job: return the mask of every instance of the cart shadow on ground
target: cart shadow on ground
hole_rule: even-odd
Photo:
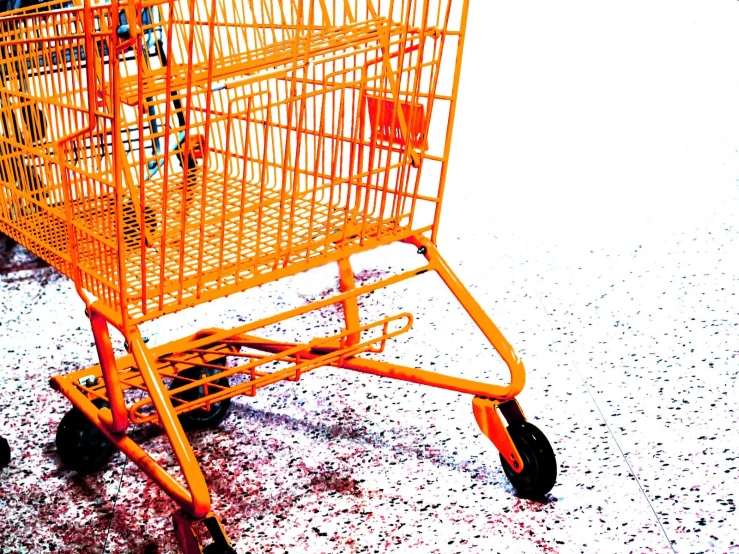
[[[235,402],[231,406],[226,425],[231,429],[221,427],[188,433],[197,456],[209,458],[202,466],[214,494],[221,497],[229,497],[235,493],[228,479],[214,477],[219,474],[210,470],[209,466],[222,464],[234,471],[248,470],[252,462],[233,452],[235,445],[248,449],[265,451],[268,456],[292,447],[268,435],[240,432],[239,427],[259,427],[266,430],[277,429],[324,443],[345,441],[373,451],[382,451],[395,457],[405,459],[412,458],[430,463],[438,467],[468,475],[477,485],[498,487],[501,494],[514,496],[514,492],[502,471],[494,447],[490,443],[488,463],[456,457],[452,452],[423,444],[428,441],[422,430],[411,426],[391,431],[371,431],[372,421],[351,409],[322,411],[320,421],[299,418]],[[298,451],[288,464],[304,471],[304,479],[313,492],[359,496],[363,495],[362,482],[352,471],[356,464],[349,464],[344,456],[337,456],[335,463],[322,463],[314,468],[307,468]],[[291,483],[287,480],[281,490],[271,492],[268,497],[255,493],[245,505],[247,511],[240,515],[247,519],[264,512],[266,507],[286,512],[301,500]],[[130,437],[146,449],[147,443],[165,441],[163,432],[154,425],[133,428],[129,433]],[[87,476],[70,472],[70,477],[82,495],[91,499],[100,498],[99,482]],[[557,501],[550,494],[540,499],[520,499],[535,511]],[[117,453],[105,468],[109,470],[125,463],[125,459]],[[51,443],[44,451],[48,456],[53,456],[61,472],[65,471]],[[174,459],[161,460],[164,467],[173,468]],[[274,496],[281,499],[280,505],[275,507]]]
[[[15,281],[23,281],[38,278],[35,273],[24,273],[27,271],[39,270],[44,269],[43,274],[39,277],[44,278],[49,274],[56,273],[47,262],[37,257],[18,244],[12,239],[0,232],[0,276],[6,276],[17,273],[22,272],[19,276],[10,278]]]
[[[489,445],[489,456],[488,463],[482,463],[478,460],[462,459],[454,456],[452,452],[424,445],[428,440],[421,429],[409,426],[389,432],[369,430],[372,421],[349,407],[341,411],[333,410],[324,411],[321,415],[322,422],[311,419],[302,419],[253,407],[238,402],[231,406],[231,416],[258,423],[265,428],[278,428],[305,435],[316,441],[327,442],[346,440],[374,450],[383,450],[391,452],[396,458],[414,458],[420,461],[429,462],[435,466],[470,475],[473,480],[481,485],[496,486],[501,489],[501,493],[514,496],[515,492],[508,482],[501,468],[497,452],[492,444]],[[329,488],[334,485],[339,493],[347,489],[342,483],[346,479],[353,480],[350,472],[335,471],[335,481],[318,482],[319,488],[324,485]],[[526,499],[532,503],[532,510],[536,504],[544,506],[557,500],[549,493],[545,498]]]
[[[322,444],[345,442],[359,448],[404,460],[415,459],[448,470],[465,474],[477,485],[499,489],[499,494],[516,497],[501,469],[497,453],[491,443],[488,463],[454,456],[452,452],[423,444],[428,441],[422,430],[410,426],[388,432],[369,430],[373,422],[352,409],[322,411],[319,421],[309,418],[303,419],[234,402],[224,425],[218,428],[188,433],[196,454],[202,461],[202,467],[214,498],[238,499],[238,510],[229,510],[229,519],[239,521],[259,518],[267,512],[277,520],[286,519],[291,511],[299,509],[305,494],[352,496],[358,498],[371,493],[363,485],[364,481],[354,470],[362,465],[339,454],[332,460],[306,463],[303,453],[290,444],[273,436],[270,430],[279,430],[293,436],[301,436]],[[146,448],[147,443],[164,441],[163,432],[151,425],[131,430],[129,435]],[[539,499],[515,499],[514,503],[525,503],[528,510],[535,511],[543,510],[557,501],[551,494]],[[270,479],[270,491],[261,486],[266,468],[275,457],[289,457],[286,467],[284,460],[275,471],[276,479]],[[248,433],[239,428],[261,428],[265,433]],[[235,486],[234,476],[246,474],[245,481]],[[161,462],[169,469],[174,469],[171,459]],[[393,484],[389,481],[386,491],[392,494]],[[279,472],[287,468],[288,475]],[[359,501],[355,509],[361,510]],[[112,460],[122,460],[119,455]]]

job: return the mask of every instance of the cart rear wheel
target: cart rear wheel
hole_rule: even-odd
[[[226,416],[230,406],[231,398],[210,404],[209,409],[200,408],[183,413],[178,415],[184,430],[195,430],[215,427],[220,424]],[[218,374],[219,370],[208,367],[196,366],[182,371],[173,380],[169,387],[170,391],[183,386],[193,381]],[[172,395],[173,397],[186,402],[190,402],[205,396],[205,387],[201,385]],[[230,386],[228,378],[224,377],[215,381],[215,385],[226,388]],[[209,363],[217,365],[225,366],[226,358],[222,358]],[[174,402],[175,408],[180,403]]]
[[[56,438],[56,446],[59,456],[64,464],[81,473],[87,473],[95,471],[103,467],[109,460],[115,449],[114,445],[77,407],[73,407],[62,419],[57,429]],[[99,408],[108,407],[108,403],[100,399],[96,399],[92,402]]]
[[[542,497],[552,489],[556,481],[557,473],[557,467],[555,455],[551,446],[545,435],[535,426],[528,422],[521,422],[509,426],[508,431],[524,463],[524,468],[520,473],[516,473],[501,455],[501,461],[505,474],[517,492],[520,497],[533,499]]]

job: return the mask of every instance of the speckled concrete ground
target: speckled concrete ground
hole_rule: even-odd
[[[739,281],[739,102],[737,5],[680,1],[606,5],[571,1],[504,6],[473,2],[456,142],[439,247],[520,353],[528,368],[527,389],[519,396],[528,417],[546,432],[559,458],[559,479],[546,504],[515,498],[500,468],[497,453],[475,426],[469,397],[328,369],[236,401],[219,429],[190,435],[211,487],[214,503],[240,553],[297,553],[393,552],[446,553],[739,552],[738,469]],[[9,439],[15,457],[0,473],[0,553],[174,553],[170,519],[173,504],[118,454],[104,471],[83,477],[61,467],[53,443],[56,426],[69,405],[47,386],[50,375],[95,363],[92,338],[72,285],[48,268],[0,275],[0,434]],[[413,332],[392,343],[386,355],[412,364],[472,377],[498,380],[501,366],[437,278],[427,275],[362,300],[366,316],[409,310],[417,317]],[[234,323],[317,297],[336,284],[332,272],[316,272],[199,308],[193,315],[162,318],[143,330],[155,345],[198,327]],[[356,259],[361,278],[372,278],[415,261],[414,253],[395,247]],[[336,312],[328,308],[307,321],[317,331],[336,327]],[[297,339],[309,337],[305,322],[281,330]],[[162,437],[152,436],[146,446],[155,452],[163,451]]]

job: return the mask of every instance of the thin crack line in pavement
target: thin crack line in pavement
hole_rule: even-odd
[[[614,441],[631,474],[634,478],[640,490],[648,504],[672,552],[676,554],[675,549],[656,511],[642,485],[640,480],[634,471],[610,426],[600,406],[594,396],[590,387],[584,378],[575,359],[573,357],[572,364],[576,372],[585,386],[587,391],[607,429]],[[552,318],[552,315],[546,307],[537,288],[532,283],[532,287],[541,305],[548,317]]]
[[[124,459],[121,468],[121,473],[120,478],[113,503],[111,517],[109,525],[107,529],[102,551],[102,554],[106,553],[110,534],[115,520],[115,512],[118,502],[120,498],[120,492],[122,487],[122,483],[125,475],[125,471],[129,461],[127,457],[123,456]]]

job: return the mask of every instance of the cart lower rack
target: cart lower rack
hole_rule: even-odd
[[[0,16],[0,229],[72,279],[89,317],[100,364],[52,379],[52,385],[73,402],[57,431],[57,451],[64,462],[80,471],[95,471],[118,448],[181,506],[174,518],[176,537],[185,554],[234,551],[212,507],[207,486],[185,431],[212,427],[224,420],[233,396],[248,395],[282,380],[296,381],[317,368],[329,366],[471,394],[474,418],[499,451],[504,471],[520,495],[543,496],[554,486],[557,471],[553,450],[542,432],[527,421],[516,399],[525,382],[524,366],[509,343],[447,265],[435,245],[449,157],[468,6],[468,0],[271,0],[243,3],[232,0],[162,0],[103,2],[72,0],[13,10]],[[358,297],[428,272],[437,272],[510,369],[508,385],[490,384],[381,361],[372,357],[413,326],[412,313],[389,314],[372,323],[360,318]],[[339,294],[232,329],[200,329],[179,340],[149,349],[138,328],[144,322],[329,263],[339,264]],[[350,256],[398,241],[424,257],[426,265],[368,284],[356,285]],[[304,342],[281,342],[258,336],[269,325],[316,311],[338,303],[344,314],[344,330]],[[181,480],[150,456],[128,430],[143,424],[163,429],[181,472]],[[125,337],[128,354],[116,359],[111,343],[110,326]],[[201,545],[194,529],[203,523],[213,542]]]

